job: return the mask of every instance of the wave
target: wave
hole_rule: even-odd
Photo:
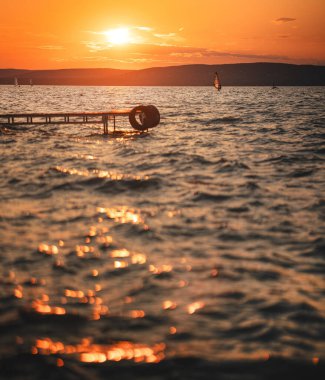
[[[216,173],[225,173],[237,171],[248,170],[251,168],[246,164],[242,162],[238,161],[231,161],[223,159],[220,159],[216,164],[217,166],[221,166],[216,170]]]
[[[312,175],[318,171],[314,169],[309,170],[307,169],[299,169],[294,171],[289,174],[288,175],[289,178],[296,178],[307,177]]]
[[[33,373],[33,380],[40,380],[44,378],[44,373],[50,373],[52,379],[72,380],[77,379],[86,380],[94,378],[112,378],[141,380],[146,379],[151,380],[176,379],[189,379],[193,380],[212,379],[227,379],[238,380],[245,379],[256,380],[273,378],[303,380],[308,379],[323,380],[325,373],[325,364],[321,361],[298,357],[293,359],[270,354],[266,350],[251,354],[251,359],[237,359],[225,358],[221,360],[204,359],[190,355],[181,355],[163,360],[159,363],[144,363],[138,364],[123,360],[122,362],[109,361],[102,363],[79,363],[65,355],[56,356],[52,355],[34,355],[24,352],[0,358],[3,379],[14,378],[19,378],[22,373]]]
[[[206,121],[210,124],[227,123],[231,123],[229,124],[235,123],[239,123],[243,121],[243,119],[241,118],[230,116],[225,116],[221,117],[213,118]]]
[[[216,194],[205,192],[196,192],[192,198],[193,201],[196,202],[200,201],[217,202],[223,202],[228,200],[232,198],[232,196],[224,194]]]
[[[69,181],[52,187],[51,190],[68,189],[72,189],[77,190],[81,187],[91,187],[98,191],[106,193],[117,193],[129,190],[140,190],[157,189],[161,187],[161,179],[157,177],[141,176],[113,172],[97,169],[87,170],[89,169],[70,169],[58,166],[51,168],[51,171],[64,175],[64,177],[82,177],[82,179],[69,180]]]

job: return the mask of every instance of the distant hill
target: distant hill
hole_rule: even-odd
[[[121,70],[105,68],[95,69],[73,69],[51,70],[28,70],[0,69],[0,84],[14,84],[14,77],[18,78],[19,84],[29,84],[31,79],[35,85],[73,85],[138,86],[211,86],[214,78],[214,72],[218,71],[223,86],[271,86],[273,83],[278,86],[300,86],[325,85],[325,66],[301,65],[270,63],[241,63],[239,64],[205,65],[200,64],[150,68],[139,70]]]

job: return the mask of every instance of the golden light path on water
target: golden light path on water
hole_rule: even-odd
[[[140,181],[147,180],[150,178],[147,176],[136,176],[128,174],[117,173],[104,170],[92,169],[94,170],[83,170],[72,168],[66,168],[61,166],[57,166],[53,168],[55,171],[70,175],[75,175],[79,176],[86,177],[94,176],[98,178],[106,178],[115,181],[132,179],[133,180]]]
[[[161,343],[151,346],[124,341],[109,345],[105,345],[95,344],[91,342],[91,339],[85,338],[78,344],[74,345],[69,345],[59,341],[53,341],[49,338],[35,340],[35,344],[31,349],[31,354],[48,355],[77,355],[77,357],[81,362],[88,363],[102,363],[106,361],[113,361],[117,362],[123,360],[128,360],[136,362],[157,363],[164,359],[165,344]]]
[[[138,210],[129,208],[125,206],[108,208],[104,207],[97,207],[98,216],[97,220],[98,224],[90,226],[84,240],[84,244],[76,245],[74,251],[67,254],[63,253],[68,243],[60,239],[56,244],[43,242],[38,245],[38,253],[55,258],[54,266],[65,268],[65,259],[71,254],[81,260],[91,257],[98,258],[104,255],[112,259],[111,270],[122,270],[132,265],[138,265],[145,266],[148,273],[154,276],[172,272],[173,266],[169,264],[154,265],[147,262],[147,258],[145,254],[114,246],[114,240],[109,227],[103,226],[104,218],[118,224],[130,224],[141,225],[144,230],[149,228]],[[74,355],[83,363],[102,363],[106,361],[113,361],[130,360],[136,362],[157,363],[165,358],[166,343],[158,343],[151,346],[140,343],[136,343],[125,341],[117,342],[110,345],[93,344],[90,338],[83,339],[80,344],[66,344],[60,341],[55,341],[50,338],[37,339],[31,350],[33,355]],[[104,305],[101,295],[102,287],[100,280],[100,269],[91,269],[90,276],[99,279],[92,289],[83,290],[75,288],[65,288],[57,304],[52,304],[49,295],[41,292],[37,298],[30,300],[30,295],[25,295],[24,285],[16,285],[13,291],[13,295],[24,303],[23,309],[25,313],[46,316],[65,317],[70,314],[79,315],[77,309],[71,311],[71,307],[79,305],[86,305],[90,307],[90,313],[86,314],[86,318],[93,321],[117,315],[110,312],[109,305]],[[131,309],[123,313],[123,317],[134,319],[143,318],[147,315],[143,309]],[[193,314],[204,307],[204,302],[197,301],[184,307],[184,313]],[[173,311],[179,306],[176,302],[167,299],[162,302],[160,310]],[[33,278],[30,279],[30,284],[46,286],[46,280]],[[131,305],[135,300],[131,297],[126,297],[122,302],[126,305]],[[177,334],[176,326],[170,326],[168,332],[171,336]],[[64,360],[58,357],[57,366],[64,366]],[[10,279],[16,283],[15,272],[10,272]],[[106,248],[109,252],[103,252],[98,249],[99,245]],[[179,288],[186,286],[186,281],[180,281]],[[23,344],[23,338],[17,337],[18,344]],[[69,174],[75,175],[77,171],[71,170]],[[168,215],[172,218],[177,213]],[[122,175],[114,179],[122,178]],[[187,266],[187,271],[191,268]]]
[[[91,257],[98,258],[104,255],[112,259],[111,270],[123,270],[132,265],[145,266],[145,270],[152,275],[158,275],[167,274],[173,271],[173,266],[169,264],[163,264],[157,265],[149,263],[145,254],[114,246],[114,239],[110,232],[110,227],[103,225],[105,219],[117,224],[132,224],[142,226],[143,230],[149,228],[139,210],[131,209],[126,206],[118,207],[97,207],[97,224],[90,226],[84,239],[84,244],[76,245],[74,251],[69,253],[81,260]],[[110,345],[93,344],[90,338],[85,338],[78,344],[71,344],[55,341],[50,338],[37,339],[30,351],[36,355],[74,355],[83,363],[102,363],[108,361],[130,360],[136,362],[157,363],[165,358],[166,343],[158,343],[152,346],[126,341],[117,342]],[[29,295],[24,302],[24,285],[18,284],[14,287],[13,295],[24,303],[24,308],[25,312],[38,314],[43,316],[52,315],[60,318],[69,314],[67,307],[78,305],[88,305],[91,312],[86,314],[86,318],[93,321],[118,315],[110,312],[109,304],[105,305],[101,296],[102,286],[100,282],[100,269],[93,268],[90,272],[90,277],[99,278],[93,289],[66,288],[60,298],[59,303],[51,304],[49,294],[41,293],[38,298],[31,301]],[[55,265],[65,267],[66,254],[62,252],[68,243],[60,239],[56,244],[43,242],[38,245],[38,253],[55,258]],[[206,306],[205,302],[199,300],[183,306],[184,313],[191,315],[201,310]],[[146,314],[145,310],[133,308],[123,312],[124,317],[134,319],[145,318]],[[161,309],[170,312],[179,308],[178,302],[166,298],[161,305]],[[269,353],[263,352],[256,352],[249,356],[253,359],[269,360]],[[46,287],[46,280],[31,277],[28,284]],[[175,326],[170,326],[168,332],[171,336],[179,333],[179,328]],[[134,304],[134,298],[127,297],[122,301],[126,305]],[[218,276],[218,269],[213,267],[209,276],[214,277]],[[187,272],[193,268],[188,264],[187,260],[182,260]],[[180,289],[189,284],[183,279],[179,284]],[[15,272],[10,272],[10,280],[15,283]],[[58,367],[64,365],[64,359],[58,359],[57,363]],[[99,245],[106,248],[108,252],[98,250]],[[319,359],[313,356],[312,361],[316,365]],[[77,315],[79,311],[73,310],[72,314]],[[171,217],[179,213],[173,212]],[[18,342],[22,340],[17,336]],[[184,347],[184,352],[188,351]]]

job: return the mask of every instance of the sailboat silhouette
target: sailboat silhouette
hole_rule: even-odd
[[[215,72],[214,87],[219,91],[220,91],[222,87],[221,84],[219,76],[217,72]]]

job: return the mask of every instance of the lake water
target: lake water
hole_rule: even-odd
[[[146,104],[156,104],[161,114],[161,124],[147,134],[126,134],[113,137],[102,136],[102,125],[44,125],[1,128],[0,227],[1,248],[0,263],[0,371],[5,379],[44,379],[80,379],[121,378],[146,379],[208,379],[211,372],[219,373],[221,379],[262,378],[290,367],[297,375],[308,374],[313,379],[324,374],[325,344],[325,306],[324,302],[325,204],[324,167],[325,88],[224,88],[218,94],[213,87],[93,87],[0,86],[0,113],[84,111],[100,111]],[[127,128],[126,120],[117,123],[123,129]]]

